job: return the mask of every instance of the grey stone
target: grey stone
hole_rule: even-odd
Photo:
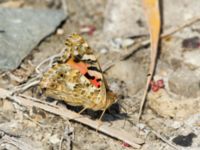
[[[181,68],[172,73],[169,77],[169,79],[168,83],[170,91],[171,91],[176,94],[182,96],[190,98],[195,98],[199,96],[200,96],[200,89],[199,84],[200,86],[200,81],[199,77],[196,76],[194,72],[189,70],[190,69],[182,68]]]
[[[0,31],[1,29],[0,36],[0,70],[10,70],[14,69],[19,66],[19,65],[23,59],[24,58],[28,55],[33,48],[36,47],[39,42],[51,33],[55,31],[56,27],[67,17],[66,13],[60,10],[50,10],[28,9],[16,9],[0,8]]]
[[[200,113],[200,99],[198,98],[187,98],[179,96],[172,94],[164,89],[160,89],[156,92],[150,91],[147,96],[149,107],[152,109],[160,116],[168,118],[172,117],[177,119],[180,120],[186,119],[192,115]]]

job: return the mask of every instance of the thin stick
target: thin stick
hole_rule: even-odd
[[[173,27],[166,31],[165,33],[161,34],[161,38],[163,38],[175,33],[185,28],[186,27],[187,27],[199,21],[200,21],[200,16],[196,16],[196,17],[191,18],[187,20],[183,23],[179,25],[178,25],[175,27]]]
[[[53,63],[53,60],[54,62],[55,58],[58,58],[62,56],[65,50],[65,46],[64,48],[62,48],[61,52],[50,57],[45,59],[40,63],[36,66],[35,70],[37,74],[42,74],[44,71],[45,70],[47,69],[43,69],[43,71],[40,71],[41,66],[47,62],[49,61],[51,63],[49,63],[47,68],[51,67]]]
[[[177,150],[179,150],[179,148],[178,148],[165,138],[155,131],[153,130],[150,131],[163,141],[173,148]]]
[[[192,18],[181,24],[176,26],[177,27],[173,27],[169,29],[163,33],[161,34],[161,38],[164,38],[177,32],[199,21],[200,21],[200,16],[198,16],[193,18]],[[150,41],[149,39],[146,39],[138,43],[131,47],[131,50],[125,54],[124,53],[121,57],[121,60],[123,60],[139,49],[139,48],[147,45],[151,42]]]
[[[37,85],[40,81],[38,80],[34,81],[31,81],[33,82],[27,83],[25,84],[20,86],[13,90],[13,93],[16,92],[14,93],[19,92],[23,92],[33,86]]]
[[[94,129],[99,129],[99,131],[117,139],[121,140],[127,143],[133,147],[136,148],[140,148],[141,146],[139,145],[144,143],[144,141],[142,139],[134,137],[129,133],[126,132],[122,130],[112,128],[104,124],[103,124],[99,127],[98,128],[99,122],[97,121],[95,121],[88,118],[80,115],[67,109],[58,106],[56,107],[51,107],[53,106],[43,104],[36,101],[34,101],[21,97],[22,96],[10,95],[13,93],[9,91],[1,88],[0,89],[0,97],[5,97],[5,96],[10,99],[13,100],[21,105],[28,107],[33,107],[33,106],[44,110],[57,115],[68,118],[68,119],[73,120],[88,126]],[[35,97],[34,99],[36,99]],[[39,99],[38,100],[39,102]]]

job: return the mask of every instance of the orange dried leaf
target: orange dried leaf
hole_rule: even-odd
[[[146,97],[149,87],[151,80],[153,76],[154,71],[156,64],[156,60],[158,48],[159,38],[160,32],[160,28],[161,22],[160,17],[159,0],[143,0],[144,6],[144,10],[147,17],[147,20],[149,28],[150,35],[151,47],[151,63],[149,69],[149,73],[147,73],[151,76],[148,76],[146,85],[144,94],[143,95],[142,101],[140,106],[139,115],[139,119],[141,116],[142,112]]]
[[[151,41],[151,45],[152,49],[153,50],[157,49],[158,45],[159,38],[160,32],[160,27],[161,23],[160,18],[159,1],[157,0],[143,0],[144,4],[144,10],[146,14],[147,17],[147,21],[148,23]]]

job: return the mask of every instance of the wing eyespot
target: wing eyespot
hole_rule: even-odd
[[[60,73],[59,76],[62,78],[65,76],[64,73]]]

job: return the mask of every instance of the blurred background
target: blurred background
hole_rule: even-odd
[[[78,33],[84,37],[94,51],[103,70],[110,89],[117,94],[119,100],[104,116],[105,122],[118,130],[124,130],[139,138],[143,139],[146,142],[139,148],[145,150],[156,149],[169,150],[177,148],[199,149],[200,141],[200,77],[200,40],[199,36],[200,30],[200,1],[182,0],[163,0],[159,1],[161,20],[161,37],[154,79],[150,86],[150,90],[147,96],[147,103],[140,123],[137,122],[138,113],[147,78],[151,52],[149,31],[147,19],[143,5],[143,1],[137,0],[127,0],[125,1],[115,0],[17,0],[0,0],[0,88],[8,90],[11,90],[27,82],[36,76],[36,67],[44,60],[60,53],[65,46],[65,41],[68,35],[74,33]],[[0,132],[9,136],[11,135],[20,136],[21,145],[16,146],[20,141],[5,144],[8,139],[0,137],[0,149],[38,149],[57,150],[62,142],[62,149],[85,150],[99,149],[110,150],[132,149],[132,147],[126,143],[97,132],[83,125],[47,112],[41,109],[33,107],[28,109],[9,100],[0,93]],[[46,99],[37,95],[37,85],[23,92],[25,94],[45,100]],[[89,110],[82,114],[89,117],[98,118],[100,112],[94,112]],[[160,138],[154,131],[167,140],[163,142]],[[70,107],[60,102],[61,107]]]

